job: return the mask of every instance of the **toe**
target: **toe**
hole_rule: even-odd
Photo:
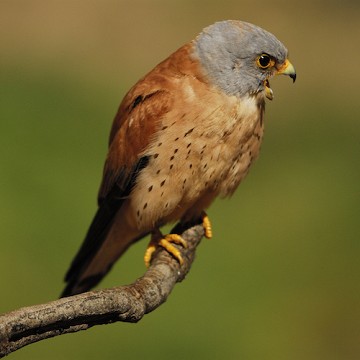
[[[202,224],[204,229],[205,235],[205,237],[209,239],[212,238],[212,228],[210,220],[207,214],[204,212],[202,216]]]
[[[170,242],[165,238],[160,240],[159,245],[162,247],[180,263],[181,266],[184,262],[180,250],[177,248]]]
[[[152,242],[150,242],[145,252],[144,257],[144,261],[147,268],[150,266],[151,261],[153,254],[155,251],[157,247],[157,245]]]

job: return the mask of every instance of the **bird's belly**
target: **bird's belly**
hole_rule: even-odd
[[[132,217],[138,228],[149,230],[158,225],[179,219],[190,214],[196,216],[205,208],[209,206],[216,196],[230,196],[247,173],[251,164],[258,154],[263,133],[262,116],[262,111],[247,112],[245,117],[243,113],[236,113],[233,108],[220,119],[214,119],[219,122],[214,127],[205,122],[191,123],[181,127],[174,124],[159,134],[151,149],[149,164],[138,177],[136,184],[129,198]]]

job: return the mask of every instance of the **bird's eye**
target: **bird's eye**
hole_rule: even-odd
[[[263,53],[257,59],[257,64],[261,69],[265,69],[271,66],[274,62],[272,58],[267,54]]]

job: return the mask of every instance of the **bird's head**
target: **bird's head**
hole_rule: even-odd
[[[270,87],[269,80],[272,76],[279,74],[284,74],[290,76],[295,82],[296,76],[295,69],[288,59],[288,52],[286,48],[275,36],[259,27],[246,22],[229,20],[218,22],[204,29],[195,40],[195,52],[201,63],[207,76],[211,78],[212,82],[219,87],[229,95],[235,95],[241,97],[248,95],[265,95],[268,99],[273,99],[273,92]]]

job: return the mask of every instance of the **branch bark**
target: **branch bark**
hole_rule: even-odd
[[[146,314],[152,311],[165,302],[176,283],[182,281],[190,269],[195,256],[195,251],[205,233],[202,225],[186,226],[177,225],[171,232],[181,234],[188,244],[186,249],[180,248],[184,261],[182,266],[168,253],[161,248],[155,252],[151,265],[143,276],[130,285],[116,287],[108,289],[88,292],[38,305],[26,307],[0,315],[0,358],[29,344],[48,338],[87,329],[95,325],[107,324],[119,321],[128,322],[138,322]]]

